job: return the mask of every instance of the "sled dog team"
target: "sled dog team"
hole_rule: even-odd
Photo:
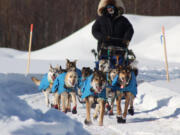
[[[116,114],[118,123],[126,123],[126,118],[127,114],[134,115],[133,101],[136,96],[137,92],[137,81],[136,83],[137,69],[131,65],[125,66],[118,66],[114,69],[110,69],[108,61],[104,60],[99,60],[99,70],[93,70],[88,67],[83,67],[81,71],[76,67],[76,61],[71,61],[67,59],[66,65],[66,69],[62,69],[61,66],[52,67],[50,64],[49,72],[43,76],[44,77],[40,80],[32,76],[32,80],[38,87],[39,85],[39,90],[43,92],[45,96],[45,102],[47,106],[51,105],[51,107],[58,109],[65,113],[70,112],[76,115],[77,111],[77,97],[81,99],[85,104],[86,108],[86,117],[84,123],[88,125],[92,124],[90,113],[92,108],[95,104],[95,112],[92,119],[97,119],[99,115],[99,125],[102,126],[103,124],[103,119],[106,112],[110,115],[114,115],[113,109],[114,105],[114,101],[116,101]],[[49,96],[50,93],[53,93],[54,97],[54,101],[50,105]],[[121,106],[121,102],[124,97],[125,99],[124,111],[122,112]]]

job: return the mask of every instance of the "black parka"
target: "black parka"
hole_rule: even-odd
[[[98,40],[98,45],[97,47],[98,53],[101,48],[102,44],[104,44],[107,46],[114,46],[125,47],[125,43],[122,41],[130,41],[132,38],[134,32],[133,28],[131,24],[126,17],[125,17],[121,15],[111,18],[112,17],[105,15],[101,15],[103,16],[99,16],[95,22],[92,27],[92,33],[94,37]],[[107,41],[107,36],[111,38],[108,40]]]

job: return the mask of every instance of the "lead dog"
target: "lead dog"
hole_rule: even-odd
[[[81,79],[82,75],[81,71],[76,67],[77,61],[78,60],[71,61],[68,59],[66,59],[66,71],[73,71],[77,73],[76,80],[77,78],[77,84],[74,90],[75,90],[75,94],[78,94],[77,89],[79,88],[77,88],[80,84]],[[76,114],[74,113],[77,113],[76,107],[77,106],[76,95],[75,97],[74,92],[72,97],[72,93],[70,94],[68,93],[68,105],[66,106],[68,106],[66,110],[67,111],[71,111],[70,107],[71,109],[71,103],[72,101],[76,103],[73,104],[76,104],[76,106],[74,106],[72,112],[72,113]]]
[[[103,124],[104,113],[105,107],[106,93],[105,89],[106,83],[106,76],[103,72],[99,71],[94,71],[94,73],[90,76],[87,79],[85,83],[84,88],[82,92],[82,98],[85,99],[86,105],[86,117],[85,121],[84,121],[86,125],[88,125],[92,124],[90,116],[91,105],[95,102],[97,102],[96,108],[95,111],[93,118],[96,119],[98,116],[98,112],[100,108],[100,112],[99,125],[102,126]]]
[[[50,102],[49,99],[49,95],[51,91],[52,86],[55,79],[58,75],[58,74],[62,72],[62,70],[61,66],[58,66],[58,65],[55,67],[54,67],[51,65],[50,65],[48,73],[43,76],[42,80],[40,80],[35,77],[33,77],[31,78],[34,83],[38,86],[39,86],[39,90],[42,91],[45,97],[45,102],[48,107]],[[54,99],[55,105],[57,101],[56,102],[56,98]],[[56,93],[55,96],[56,97]]]
[[[137,84],[135,75],[130,66],[125,66],[127,67],[121,67],[119,68],[119,72],[114,81],[113,84],[114,86],[115,84],[120,88],[115,92],[117,92],[117,96],[116,100],[117,106],[117,122],[120,123],[126,123],[126,118],[128,110],[128,107],[131,101],[131,106],[133,106],[133,102],[135,95],[136,97],[137,91]],[[122,113],[121,105],[121,101],[123,96],[125,96],[125,101],[124,112]]]

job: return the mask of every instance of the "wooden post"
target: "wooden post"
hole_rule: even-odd
[[[169,78],[168,66],[167,53],[166,44],[165,33],[165,29],[163,25],[162,27],[163,38],[164,44],[164,48],[165,58],[166,72],[167,81],[169,82],[170,81]]]
[[[27,69],[27,74],[29,74],[30,64],[30,56],[31,52],[32,40],[33,26],[33,24],[31,24],[30,29],[30,34],[29,47],[28,56]]]

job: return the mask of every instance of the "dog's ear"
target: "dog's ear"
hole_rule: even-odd
[[[63,67],[59,66],[59,69],[62,70],[62,68]]]
[[[57,64],[55,68],[58,70],[60,70],[60,66]]]
[[[66,62],[69,63],[71,61],[68,59],[66,59]]]
[[[77,62],[77,60],[74,60],[75,65]]]
[[[85,70],[84,67],[81,69],[81,73],[83,74]]]
[[[95,67],[93,73],[94,71],[94,73],[98,71],[97,67],[96,69]]]
[[[52,69],[53,68],[51,64],[50,65],[50,69]]]

